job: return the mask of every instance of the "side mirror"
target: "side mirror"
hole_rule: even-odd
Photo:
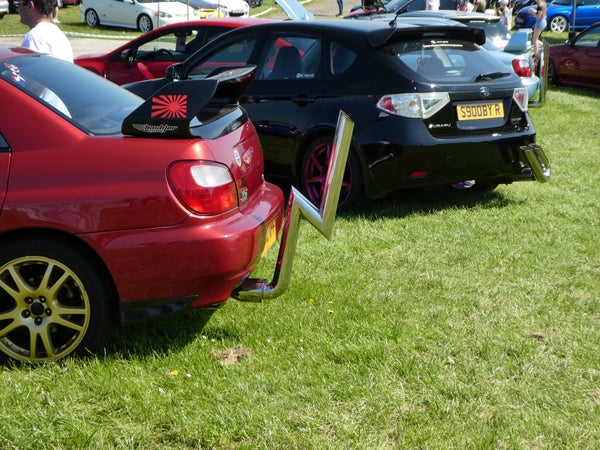
[[[181,63],[177,63],[170,66],[166,69],[165,77],[168,82],[177,81],[183,79],[183,66]]]
[[[130,48],[126,49],[121,52],[121,60],[123,61],[124,67],[125,69],[129,69],[133,66],[134,56],[134,51]]]

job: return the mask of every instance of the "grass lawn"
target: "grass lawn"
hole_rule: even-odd
[[[455,448],[600,448],[600,245],[596,234],[600,219],[600,128],[593,123],[600,109],[600,91],[552,87],[545,107],[531,110],[539,141],[552,162],[552,177],[548,183],[517,183],[484,193],[443,190],[403,193],[339,217],[332,242],[325,241],[312,227],[303,223],[290,288],[281,298],[258,305],[230,301],[217,311],[197,311],[177,318],[124,329],[114,336],[104,354],[39,366],[0,366],[0,448],[213,448],[226,449],[283,448],[322,449]],[[77,7],[61,10],[61,29],[93,31],[79,21]],[[0,21],[0,35],[27,32],[11,14]],[[254,275],[270,278],[277,251],[272,249]],[[98,34],[130,32],[102,27]]]
[[[600,92],[567,88],[552,88],[545,107],[531,111],[539,139],[554,167],[548,183],[517,183],[486,193],[441,191],[401,194],[340,217],[330,243],[305,223],[302,227],[290,288],[282,298],[261,304],[229,302],[215,312],[199,311],[176,318],[125,329],[113,338],[104,354],[84,360],[70,359],[56,364],[0,367],[0,448],[351,448],[599,448],[600,442],[600,245],[598,239],[600,184],[600,128],[590,123],[600,108]],[[255,275],[270,278],[276,251],[272,249]]]

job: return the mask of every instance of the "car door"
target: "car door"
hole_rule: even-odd
[[[153,32],[144,39],[134,42],[131,47],[126,49],[119,53],[112,56],[106,66],[106,78],[120,85],[127,83],[156,78],[161,78],[165,76],[166,68],[175,63],[183,61],[206,43],[210,39],[231,29],[229,27],[213,26],[208,23],[204,26],[184,27]]]
[[[105,11],[99,11],[101,24],[103,21],[103,15],[105,22],[115,25],[121,25],[129,27],[137,27],[137,10],[138,8],[134,0],[109,0],[108,7],[103,10]]]
[[[592,25],[600,20],[600,0],[584,0],[583,5],[577,7],[575,20],[578,27],[586,27]]]
[[[565,82],[586,85],[591,85],[600,86],[600,47],[598,47],[600,40],[600,26],[591,28],[580,34],[571,47],[563,56],[563,69],[561,74]]]
[[[0,132],[0,211],[1,211],[7,188],[11,154],[10,148],[7,142]]]
[[[266,36],[242,33],[220,42],[219,46],[206,51],[194,64],[188,66],[185,78],[202,78],[218,67],[225,66],[255,64],[257,68],[254,80],[240,101],[248,113],[259,135],[265,158],[265,172],[289,174],[296,145],[306,131],[306,127],[317,112],[322,99],[323,89],[322,49],[319,36],[274,33]]]
[[[254,82],[241,100],[256,128],[260,138],[265,158],[265,172],[271,174],[289,175],[296,157],[297,146],[308,132],[308,128],[313,119],[321,110],[325,88],[322,40],[320,35],[296,34],[289,33],[285,34],[278,33],[271,35],[264,45]]]

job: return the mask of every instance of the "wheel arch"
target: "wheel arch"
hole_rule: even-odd
[[[293,156],[293,180],[296,184],[300,182],[300,175],[299,171],[303,161],[304,156],[309,146],[316,140],[326,136],[331,136],[333,140],[335,132],[335,126],[325,126],[325,125],[314,128],[304,135],[299,143],[296,147],[295,153]],[[365,176],[363,163],[364,159],[360,153],[360,147],[353,135],[351,142],[350,150],[359,161],[363,177]]]
[[[138,16],[136,20],[137,30],[141,31],[140,23],[143,18],[146,17],[150,20],[151,28],[150,30],[144,32],[146,32],[151,31],[155,29],[154,22],[151,16],[151,15],[146,12],[141,12]]]
[[[102,277],[110,294],[109,304],[111,309],[109,312],[110,316],[116,320],[119,319],[118,309],[119,297],[117,288],[113,278],[108,268],[96,250],[86,242],[78,237],[60,230],[47,228],[25,228],[21,229],[7,231],[0,234],[0,246],[5,243],[19,239],[36,239],[49,240],[60,243],[84,255],[87,260],[91,263],[96,270],[100,271]]]
[[[560,13],[562,14],[556,14],[547,20],[547,30],[551,32],[553,31],[551,25],[555,20],[557,20],[564,19],[566,23],[566,29],[563,31],[568,31],[571,25],[572,18],[572,14],[568,13],[564,14]]]
[[[86,25],[88,25],[87,20],[88,13],[91,11],[92,12],[96,15],[96,18],[97,22],[96,27],[101,25],[101,23],[99,15],[95,9],[91,7],[90,7],[86,9],[84,15],[84,21]]]

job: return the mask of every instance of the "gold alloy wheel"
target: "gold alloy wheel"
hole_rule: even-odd
[[[91,311],[89,298],[84,285],[75,272],[61,262],[45,256],[24,256],[9,261],[0,268],[0,350],[11,358],[28,362],[40,362],[60,359],[77,349],[87,332],[90,322]]]

